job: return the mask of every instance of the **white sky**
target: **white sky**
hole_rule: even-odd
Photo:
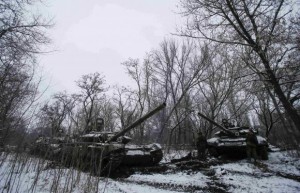
[[[142,59],[146,53],[159,46],[159,44],[164,38],[172,36],[169,34],[175,31],[180,19],[179,15],[174,12],[178,12],[177,6],[179,2],[178,0],[47,0],[39,11],[48,18],[53,17],[55,25],[49,33],[54,43],[50,47],[51,50],[58,50],[48,54],[44,55],[40,57],[40,63],[47,78],[46,80],[50,80],[50,92],[66,90],[73,93],[77,88],[75,83],[82,75],[95,72],[99,72],[105,76],[108,85],[126,85],[130,84],[128,76],[125,72],[125,68],[120,64],[130,58],[138,58]]]

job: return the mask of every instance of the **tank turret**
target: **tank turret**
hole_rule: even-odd
[[[165,108],[166,104],[162,103],[161,105],[149,112],[128,126],[124,129],[119,132],[116,132],[104,131],[103,127],[104,123],[104,120],[100,118],[97,118],[97,120],[102,120],[101,123],[101,129],[99,130],[91,131],[88,133],[80,136],[81,139],[86,142],[99,142],[106,143],[117,142],[115,141],[121,142],[125,144],[129,142],[131,140],[129,137],[125,136],[124,135],[139,125],[152,116],[156,113],[164,108]]]
[[[234,136],[235,134],[227,128],[226,127],[219,124],[213,120],[207,117],[203,114],[199,112],[198,111],[198,116],[202,117],[203,118],[219,128],[230,135]]]

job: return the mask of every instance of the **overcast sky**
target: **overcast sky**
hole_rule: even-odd
[[[164,38],[172,36],[169,34],[175,31],[180,19],[177,7],[179,0],[52,0],[48,0],[40,10],[48,18],[53,17],[55,25],[49,33],[54,43],[50,47],[54,52],[44,55],[40,57],[40,63],[46,76],[48,81],[51,80],[50,85],[50,92],[63,91],[74,92],[77,88],[75,83],[82,75],[95,72],[100,72],[105,76],[108,85],[129,85],[130,83],[124,67],[120,64],[130,58],[138,58],[142,59],[146,53],[159,46],[159,44]]]

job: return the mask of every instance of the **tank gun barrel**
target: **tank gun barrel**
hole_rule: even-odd
[[[166,107],[166,103],[163,103],[157,107],[139,119],[127,127],[123,130],[118,133],[108,140],[108,142],[115,141],[115,140],[129,131],[139,125],[147,119],[149,118],[159,111]]]
[[[199,112],[198,111],[198,116],[202,117],[203,118],[211,123],[221,129],[227,133],[231,134],[229,135],[233,135],[235,134],[231,131],[227,129],[223,126],[219,124],[213,120],[207,117],[203,114]]]

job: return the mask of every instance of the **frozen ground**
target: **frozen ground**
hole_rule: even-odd
[[[51,166],[48,162],[35,158],[31,158],[25,155],[18,154],[13,154],[9,155],[2,153],[0,157],[0,192],[22,193],[31,192],[38,193],[59,192],[68,192],[83,193],[88,192],[115,193],[138,193],[143,192],[147,193],[184,192],[233,192],[239,193],[244,192],[281,193],[285,192],[292,193],[296,193],[300,192],[300,160],[287,155],[287,152],[271,152],[269,155],[270,159],[267,161],[261,161],[256,165],[246,162],[246,160],[230,161],[216,165],[214,164],[207,167],[190,169],[180,169],[173,164],[167,163],[170,159],[184,154],[170,155],[166,156],[163,164],[168,166],[168,170],[158,173],[146,173],[138,172],[127,178],[113,179],[101,177],[94,177],[82,172],[72,169],[60,168],[56,166]]]

